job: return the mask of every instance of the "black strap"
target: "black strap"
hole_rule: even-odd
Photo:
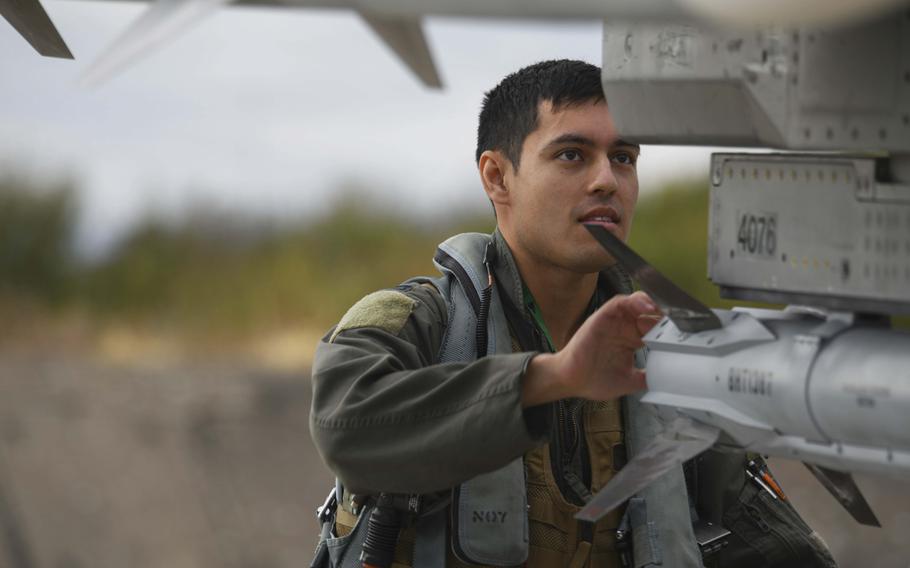
[[[540,349],[536,328],[526,319],[524,313],[517,308],[506,293],[500,289],[500,298],[502,302],[506,319],[519,345],[523,351],[536,351]]]

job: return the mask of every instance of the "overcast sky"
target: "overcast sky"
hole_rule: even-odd
[[[541,59],[569,57],[600,64],[601,23],[544,23],[438,19],[427,20],[428,37],[446,86],[443,92],[425,90],[352,12],[226,8],[99,88],[91,90],[77,86],[78,75],[144,10],[145,4],[46,0],[45,6],[76,57],[76,62],[40,58],[5,22],[0,19],[0,163],[4,169],[72,177],[79,182],[83,206],[81,230],[83,249],[100,250],[149,209],[174,215],[200,204],[285,217],[317,212],[328,205],[341,182],[356,181],[376,199],[418,215],[438,213],[454,206],[483,207],[485,202],[473,164],[476,118],[482,94],[507,73]],[[643,192],[651,191],[669,179],[707,173],[708,149],[646,146],[639,171]]]

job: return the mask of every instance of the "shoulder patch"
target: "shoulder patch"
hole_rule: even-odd
[[[334,342],[339,333],[352,329],[370,327],[381,329],[392,334],[397,334],[403,327],[418,301],[397,290],[381,290],[367,295],[351,307],[344,315],[330,338],[330,342]]]

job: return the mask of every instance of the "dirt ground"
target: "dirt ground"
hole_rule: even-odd
[[[229,360],[149,366],[129,366],[106,363],[71,353],[0,352],[0,568],[133,568],[156,567],[280,568],[308,566],[317,530],[313,510],[324,498],[332,480],[316,453],[306,429],[311,390],[306,372],[277,371]],[[823,535],[843,567],[910,567],[910,482],[859,476],[858,481],[885,528],[873,529],[857,525],[798,463],[772,462],[785,488],[809,522]]]

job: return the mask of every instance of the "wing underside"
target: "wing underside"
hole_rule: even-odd
[[[94,85],[102,83],[186,30],[232,0],[155,0],[141,16],[89,66],[82,76],[83,84]],[[441,88],[442,84],[419,15],[410,16],[390,15],[359,11],[360,16],[375,33],[415,75],[428,88]],[[39,0],[0,0],[0,13],[29,43],[40,55],[73,59],[71,52],[41,4]]]

